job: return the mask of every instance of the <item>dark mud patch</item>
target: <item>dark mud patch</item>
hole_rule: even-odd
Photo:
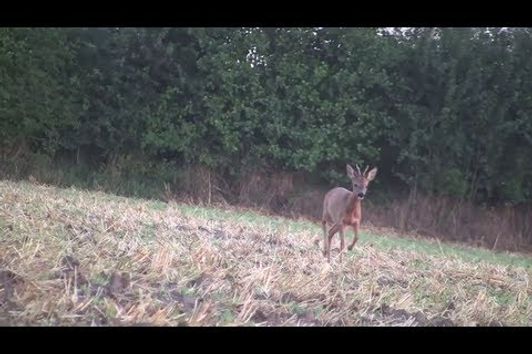
[[[204,301],[203,298],[196,296],[183,294],[182,292],[175,283],[171,283],[164,286],[162,290],[156,293],[155,296],[157,299],[165,303],[179,303],[180,307],[183,312],[191,312],[196,306],[196,304],[200,304]]]
[[[305,312],[298,314],[297,319],[298,317],[298,324],[304,326],[318,326],[322,325],[322,322],[316,318],[314,314],[308,311],[305,311]]]
[[[74,286],[82,286],[88,284],[87,280],[80,270],[80,263],[74,256],[67,255],[62,257],[60,263],[61,263],[61,267],[58,272],[53,274],[58,278],[62,278],[66,280]]]
[[[287,303],[294,302],[298,303],[302,300],[298,296],[290,292],[286,292],[288,293],[284,293],[280,298],[280,302],[283,303]]]
[[[6,325],[9,321],[9,311],[20,310],[21,306],[17,302],[13,300],[17,287],[22,286],[24,282],[23,278],[19,275],[9,270],[4,269],[0,269],[0,324],[5,323]]]
[[[116,297],[120,295],[126,290],[130,287],[131,282],[131,278],[129,273],[125,272],[113,272],[106,287],[106,294],[112,297]]]
[[[229,236],[224,230],[220,229],[211,229],[201,226],[199,226],[198,229],[199,230],[209,234],[209,236],[211,236],[215,238],[216,239],[224,239],[229,237]]]
[[[447,318],[440,316],[436,316],[429,319],[426,315],[421,312],[409,312],[403,309],[396,309],[386,304],[385,304],[375,309],[371,315],[363,318],[362,324],[370,326],[377,325],[393,325],[400,326],[408,324],[412,326],[431,327],[444,327],[457,326],[454,322]]]
[[[270,312],[263,309],[257,309],[249,320],[255,323],[262,323],[266,325],[275,326],[279,326],[285,323],[289,319],[294,316],[293,314],[285,312],[280,313],[276,312]]]
[[[200,275],[193,279],[188,282],[187,282],[186,286],[190,288],[196,287],[207,286],[212,283],[212,277],[209,275],[205,273],[201,273]]]
[[[202,298],[186,295],[181,294],[177,293],[179,294],[173,294],[172,298],[180,304],[183,311],[186,312],[191,312],[196,306],[196,304],[200,304],[204,301],[203,300]]]
[[[73,256],[67,255],[61,259],[62,270],[65,272],[70,272],[75,270],[80,267],[80,262],[75,258]]]
[[[481,323],[477,324],[477,327],[505,327],[506,325],[506,324],[498,320],[491,320],[491,321],[483,323]]]
[[[2,291],[2,300],[7,301],[13,296],[14,288],[17,284],[21,284],[23,281],[22,277],[9,270],[0,270],[0,288]]]
[[[377,279],[377,284],[384,287],[389,287],[398,285],[402,288],[407,288],[409,283],[403,280],[397,279],[391,277],[383,276],[382,276]]]

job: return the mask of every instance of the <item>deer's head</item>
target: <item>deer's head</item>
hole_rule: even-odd
[[[356,168],[356,172],[348,163],[347,166],[347,176],[351,179],[352,183],[352,190],[355,196],[357,196],[360,201],[365,197],[369,183],[375,178],[377,171],[376,167],[368,171],[369,166],[365,169],[363,173],[361,173],[359,166],[355,164]]]

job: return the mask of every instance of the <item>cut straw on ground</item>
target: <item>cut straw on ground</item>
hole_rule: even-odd
[[[108,194],[5,181],[0,181],[0,325],[59,325],[248,326],[421,326],[530,325],[532,316],[530,277],[530,260],[527,256],[496,254],[386,235],[365,231],[353,252],[338,253],[333,250],[332,263],[327,262],[313,240],[321,235],[320,228],[307,222],[261,216],[245,211],[241,212],[119,197]],[[333,248],[339,246],[339,239],[333,239]]]

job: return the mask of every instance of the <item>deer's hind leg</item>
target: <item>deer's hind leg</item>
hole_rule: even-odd
[[[333,223],[331,219],[325,211],[324,212],[322,219],[323,240],[324,241],[323,252],[324,256],[326,255],[327,249],[327,224],[333,224]],[[314,242],[317,246],[319,242],[319,238],[316,238]]]
[[[322,236],[316,236],[313,240],[314,245],[317,247],[319,247],[319,243]],[[326,224],[327,224],[326,220],[322,220],[323,235],[324,233],[323,239],[325,239],[326,231]]]
[[[326,255],[327,247],[327,222],[325,218],[322,221],[322,225],[323,235],[324,245],[323,254]],[[316,241],[317,244],[318,240],[318,238]]]

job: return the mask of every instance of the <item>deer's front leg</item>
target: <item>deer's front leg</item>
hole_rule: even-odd
[[[353,227],[354,237],[352,242],[349,247],[348,245],[348,250],[351,251],[355,245],[358,240],[359,222],[360,221],[356,221],[352,226]]]
[[[340,246],[340,254],[343,251],[344,247],[344,229],[343,225],[341,226],[339,230],[340,238],[341,245]]]

